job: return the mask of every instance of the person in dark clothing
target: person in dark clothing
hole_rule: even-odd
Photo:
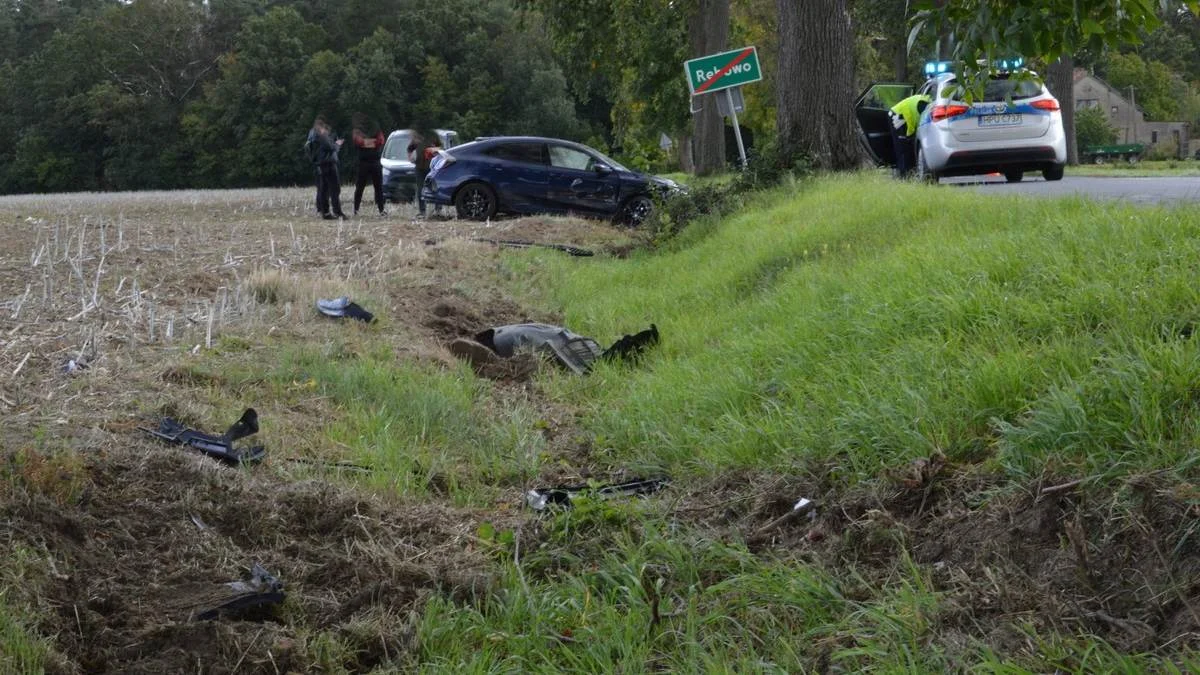
[[[382,185],[382,171],[380,156],[385,140],[382,131],[371,125],[366,115],[359,115],[352,135],[354,144],[357,148],[358,160],[354,198],[354,215],[357,217],[366,183],[370,180],[374,189],[374,198],[380,215],[386,215]],[[369,133],[373,130],[374,134]]]
[[[418,216],[424,216],[426,212],[426,206],[422,194],[422,187],[429,172],[430,164],[437,151],[441,146],[438,134],[431,130],[418,130],[413,134],[413,138],[408,147],[407,151],[415,166],[415,179],[416,197],[418,204]],[[435,213],[440,213],[441,205],[435,205]]]
[[[316,187],[316,194],[315,207],[318,215],[322,215],[322,205],[323,183],[319,164],[317,160],[317,146],[318,128],[326,123],[323,117],[318,116],[308,134],[303,149],[305,154],[313,164]]]
[[[338,153],[343,143],[343,139],[338,139],[327,123],[321,123],[318,128],[315,142],[316,152],[316,160],[320,168],[321,182],[320,200],[319,209],[324,219],[329,220],[337,218],[344,219],[345,215],[342,211],[340,200],[340,178],[338,168]]]

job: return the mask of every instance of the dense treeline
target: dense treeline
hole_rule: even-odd
[[[455,128],[466,138],[477,134],[538,133],[582,140],[607,133],[607,110],[589,120],[588,110],[578,111],[537,15],[506,0],[303,0],[294,3],[262,0],[5,0],[0,18],[0,192],[268,185],[309,181],[312,171],[299,151],[314,115],[323,114],[345,135],[354,112],[365,112],[384,130],[418,124]]]
[[[851,118],[829,97],[797,96],[783,107],[779,95],[799,86],[778,87],[781,51],[800,51],[805,64],[819,51],[829,63],[852,62],[838,88],[859,90],[872,80],[920,80],[920,63],[938,52],[938,43],[953,31],[919,30],[908,52],[913,7],[939,4],[930,0],[822,0],[850,21],[854,37],[795,43],[799,33],[781,31],[780,8],[795,8],[784,0],[133,0],[0,0],[0,192],[250,186],[309,182],[312,171],[299,150],[313,117],[321,113],[345,136],[354,113],[364,112],[383,130],[423,125],[454,128],[463,136],[532,133],[582,140],[615,151],[637,167],[665,168],[671,162],[703,170],[721,169],[721,152],[690,165],[689,148],[723,143],[719,120],[693,118],[680,66],[683,59],[718,48],[695,40],[696,34],[726,35],[725,45],[757,44],[767,78],[746,89],[747,109],[741,120],[759,141],[770,141],[782,127],[809,138],[790,152],[812,155],[820,139],[842,135]],[[1142,20],[1135,39],[1112,38],[1098,48],[1076,49],[1074,65],[1092,68],[1123,91],[1131,85],[1150,119],[1184,119],[1200,126],[1200,20],[1173,1],[1159,9],[1160,22]],[[981,26],[960,28],[958,35],[991,34],[1011,19],[967,12],[958,19]],[[1061,37],[1052,28],[1033,25],[1022,28],[1049,46]],[[1102,7],[1103,1],[1056,0],[1055,7]],[[659,147],[664,132],[675,142],[670,156]],[[1013,14],[1042,1],[1013,2]],[[831,169],[830,157],[813,156],[816,165]],[[857,166],[851,155],[840,169]]]

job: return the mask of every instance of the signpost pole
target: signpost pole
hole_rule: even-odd
[[[746,170],[747,160],[737,115],[737,112],[732,95],[732,88],[727,88],[725,91],[729,108],[740,159],[742,170]]]

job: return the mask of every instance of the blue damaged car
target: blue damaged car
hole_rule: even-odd
[[[425,200],[439,205],[453,205],[461,219],[487,220],[499,213],[528,214],[567,214],[612,219],[623,224],[638,225],[651,214],[656,196],[683,191],[674,181],[632,171],[591,147],[569,141],[537,137],[486,137],[441,152],[432,162],[422,193]]]

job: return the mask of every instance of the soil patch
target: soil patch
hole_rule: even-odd
[[[472,544],[478,521],[473,513],[433,504],[395,505],[323,481],[288,482],[266,472],[231,470],[173,447],[142,448],[88,454],[77,473],[82,489],[64,503],[37,486],[22,484],[0,501],[0,515],[9,526],[0,537],[5,550],[28,550],[49,560],[47,576],[17,589],[23,601],[41,608],[43,634],[56,636],[58,651],[73,661],[64,671],[142,673],[191,672],[200,664],[204,672],[309,672],[324,664],[357,671],[400,658],[412,647],[404,621],[433,593],[468,599],[490,584],[490,561]],[[223,594],[223,583],[246,577],[247,568],[258,562],[285,584],[286,603],[273,610],[204,622],[188,620],[195,610]],[[335,636],[343,647],[333,664],[316,662],[312,639],[319,633]]]

